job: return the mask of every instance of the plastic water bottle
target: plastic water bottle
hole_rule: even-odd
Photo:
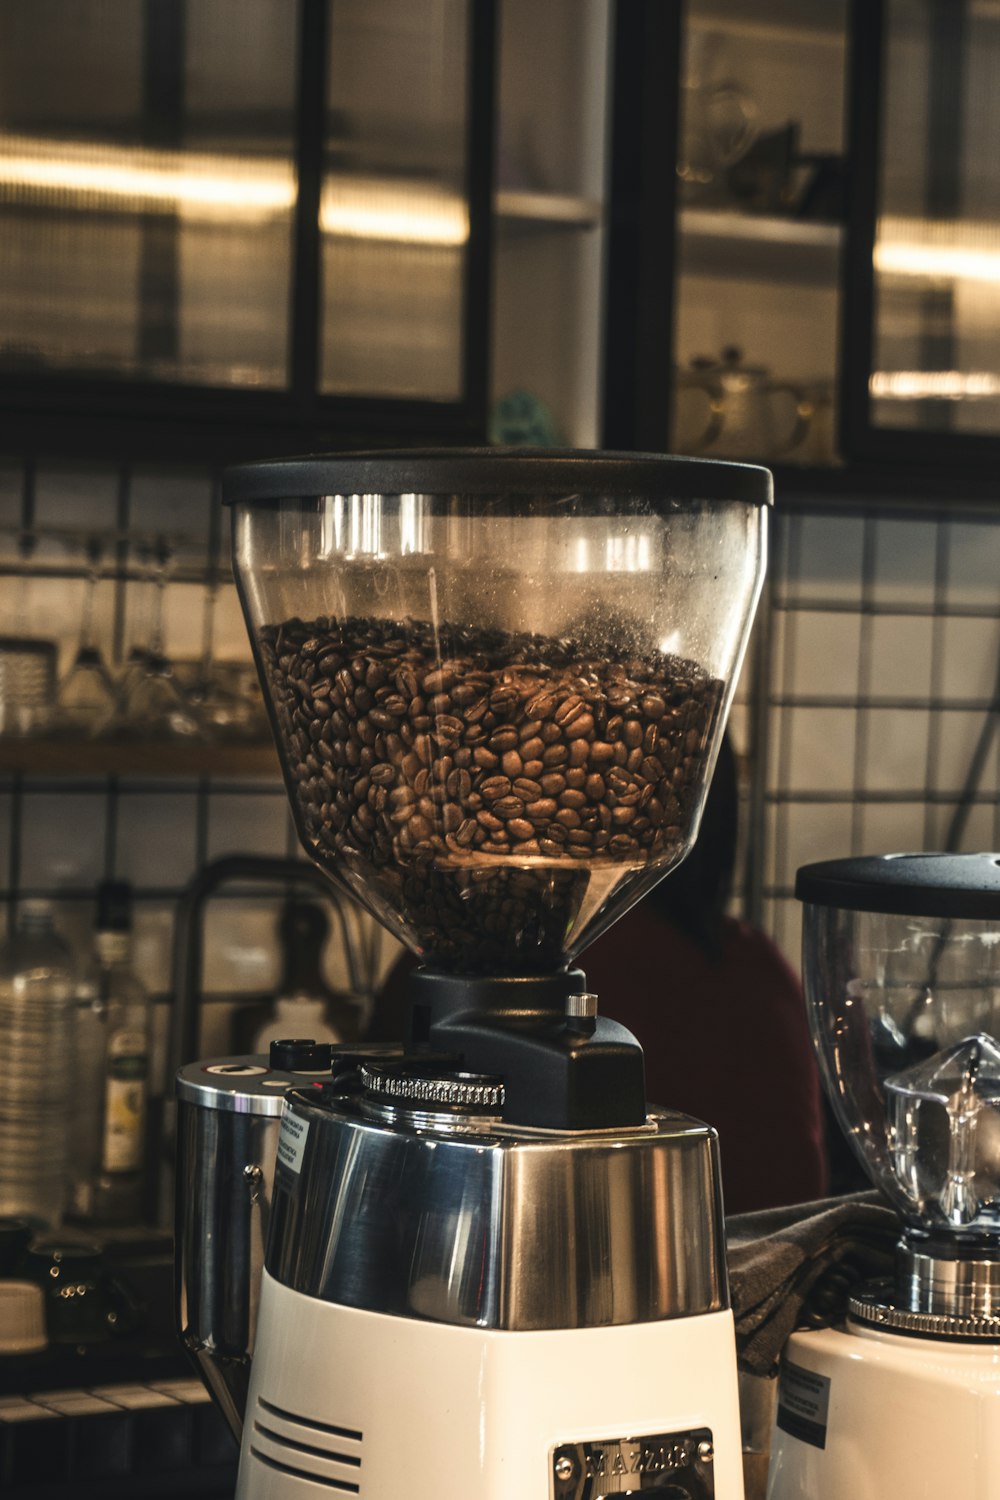
[[[47,902],[23,901],[11,934],[0,947],[0,1055],[3,1077],[0,1093],[0,1215],[21,1217],[41,1228],[59,1224],[66,1204],[68,1169],[68,1142],[75,1059],[74,1010],[74,962],[70,951],[56,930],[51,906]]]

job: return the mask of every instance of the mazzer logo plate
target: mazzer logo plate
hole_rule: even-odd
[[[562,1444],[552,1450],[551,1468],[554,1500],[596,1500],[624,1494],[647,1493],[661,1500],[714,1500],[713,1443],[711,1429],[705,1428]]]

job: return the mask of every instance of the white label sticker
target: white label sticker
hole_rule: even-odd
[[[302,1157],[310,1123],[290,1113],[286,1107],[282,1117],[277,1150],[277,1161],[297,1173],[301,1170]]]

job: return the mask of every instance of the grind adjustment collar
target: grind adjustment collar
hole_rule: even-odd
[[[446,1109],[472,1114],[499,1114],[504,1102],[504,1087],[501,1080],[487,1075],[436,1069],[410,1063],[393,1066],[365,1063],[360,1070],[362,1083],[366,1094],[374,1100],[403,1107],[416,1108]]]

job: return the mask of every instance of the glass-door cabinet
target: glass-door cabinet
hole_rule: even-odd
[[[970,0],[883,0],[856,11],[854,127],[859,140],[865,132],[869,149],[858,153],[852,248],[845,294],[852,315],[845,327],[845,443],[863,456],[944,461],[961,456],[970,465],[994,455],[1000,430],[1000,166],[1000,5]]]
[[[481,431],[486,400],[485,345],[494,11],[492,0],[14,0],[0,7],[0,428],[4,447],[78,452],[133,446],[144,457],[246,456],[368,434],[460,437]]]
[[[677,452],[826,466],[835,459],[841,292],[848,177],[846,134],[849,18],[847,0],[685,0],[678,103],[676,262],[670,443]]]

